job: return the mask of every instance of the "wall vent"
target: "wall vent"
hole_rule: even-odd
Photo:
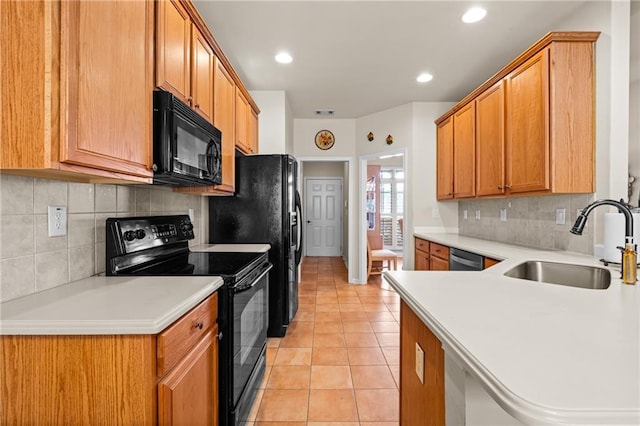
[[[315,115],[320,116],[330,116],[334,115],[335,111],[334,109],[316,109],[315,111]]]

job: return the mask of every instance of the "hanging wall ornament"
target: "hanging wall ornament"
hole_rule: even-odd
[[[370,142],[374,140],[374,134],[371,132],[369,132],[367,136],[368,141],[370,141]]]
[[[387,145],[391,145],[393,143],[393,139],[392,135],[389,134],[386,138],[386,141]]]

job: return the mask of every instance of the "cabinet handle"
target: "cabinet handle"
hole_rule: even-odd
[[[190,103],[193,101],[193,97],[190,96],[187,100],[189,104]]]
[[[497,187],[500,191],[501,190],[503,189],[502,185],[498,185]]]
[[[512,187],[509,185],[505,185],[505,189],[509,189]]]
[[[199,104],[195,104],[195,108],[199,109],[200,107],[200,105]]]
[[[223,336],[223,334],[224,333],[220,332],[215,336],[219,339],[217,340],[222,340]]]
[[[195,322],[194,327],[195,328],[202,329],[203,327],[203,322]]]

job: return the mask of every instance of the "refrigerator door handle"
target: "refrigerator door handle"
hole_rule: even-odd
[[[297,213],[298,233],[297,232],[298,239],[297,246],[296,244],[295,259],[296,265],[300,264],[302,254],[303,236],[303,227],[300,225],[303,221],[302,215],[301,200],[299,192],[296,189],[295,196],[295,209]]]

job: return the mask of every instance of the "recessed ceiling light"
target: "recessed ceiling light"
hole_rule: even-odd
[[[422,83],[428,82],[432,80],[433,78],[433,76],[431,74],[427,73],[421,73],[416,79],[417,82]]]
[[[285,52],[280,52],[282,53],[278,53],[275,57],[275,59],[278,63],[287,64],[292,62],[292,58],[291,55]]]
[[[468,10],[461,18],[464,23],[474,23],[479,21],[483,19],[486,15],[486,10],[479,7],[475,7]]]

